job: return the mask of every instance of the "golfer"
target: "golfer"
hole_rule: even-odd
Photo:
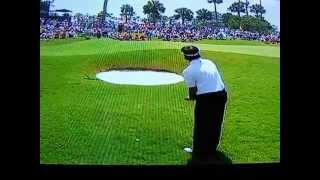
[[[186,100],[196,101],[194,113],[194,125],[193,138],[192,159],[188,162],[192,164],[212,163],[217,162],[217,149],[219,144],[222,125],[224,117],[225,106],[227,101],[227,94],[224,83],[217,67],[212,61],[201,58],[198,47],[193,46],[184,46],[181,50],[184,55],[185,59],[189,61],[189,65],[183,72],[183,76],[189,91],[189,95]]]

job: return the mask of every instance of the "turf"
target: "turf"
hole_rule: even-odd
[[[41,47],[49,46],[51,47],[55,45],[61,45],[77,42],[84,41],[87,39],[80,37],[79,38],[67,39],[51,40],[40,40],[40,43]]]
[[[258,46],[267,46],[269,45],[259,41],[236,40],[214,40],[202,39],[204,40],[197,41],[194,43],[204,44],[208,44],[225,45],[241,45]]]
[[[141,50],[164,49],[173,49],[180,50],[183,46],[191,44],[195,44],[202,50],[214,51],[221,52],[230,52],[242,54],[246,54],[262,56],[275,57],[280,57],[280,51],[279,47],[271,46],[261,46],[239,45],[227,45],[205,44],[187,43],[177,42],[155,41],[149,41],[145,42],[137,41],[119,41],[107,39],[103,39],[99,40],[88,40],[70,43],[65,44],[57,46],[41,46],[41,55],[46,56],[60,56],[83,55],[102,55],[106,53],[116,53]]]
[[[116,85],[97,80],[93,80],[96,73],[108,68],[134,67],[157,68],[166,69],[180,74],[187,64],[180,53],[177,43],[163,42],[163,44],[151,42],[124,42],[100,39],[101,40],[69,41],[64,42],[58,41],[41,43],[40,74],[40,163],[51,164],[104,164],[117,165],[121,164],[136,165],[144,164],[151,165],[166,164],[181,165],[185,164],[190,155],[182,151],[184,147],[192,145],[193,112],[194,104],[183,100],[187,93],[184,82],[173,85],[167,85],[151,87],[124,85]],[[220,146],[220,150],[226,153],[234,163],[271,162],[280,160],[280,105],[279,57],[276,49],[271,56],[263,56],[263,51],[270,51],[269,46],[263,46],[259,56],[244,52],[234,53],[232,46],[223,51],[210,50],[208,45],[204,44],[208,49],[202,50],[202,56],[216,62],[220,67],[229,91],[229,99]],[[86,74],[93,79],[85,78]],[[244,49],[250,47],[246,45]]]

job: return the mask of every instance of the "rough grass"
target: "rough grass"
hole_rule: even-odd
[[[95,44],[98,54],[80,55],[63,55],[57,56],[45,55],[41,51],[40,66],[40,117],[40,158],[42,163],[75,164],[127,164],[131,165],[146,164],[185,164],[190,155],[183,152],[183,147],[192,145],[193,112],[194,104],[183,100],[187,93],[184,83],[151,87],[145,87],[128,85],[114,85],[102,81],[85,79],[85,73],[94,78],[97,71],[112,67],[149,67],[165,69],[179,73],[183,70],[186,64],[178,49],[149,49],[147,45],[140,43],[138,49],[121,53],[114,51],[106,51],[109,41],[98,41],[94,44],[91,40],[57,45],[46,45],[46,51],[61,49],[60,54],[78,48],[86,51],[89,45]],[[279,58],[210,51],[202,51],[203,57],[214,60],[220,66],[230,93],[220,150],[230,156],[234,163],[245,162],[261,162],[280,161],[280,149],[279,64]],[[129,49],[135,49],[132,43],[119,42],[115,41],[113,46]]]

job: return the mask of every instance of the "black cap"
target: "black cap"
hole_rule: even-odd
[[[198,56],[199,54],[199,49],[197,47],[190,45],[188,46],[184,46],[186,47],[181,48],[181,50],[185,56],[190,57]]]

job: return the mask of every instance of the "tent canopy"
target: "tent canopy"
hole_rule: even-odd
[[[57,9],[59,10],[55,10],[55,12],[61,12],[65,13],[72,12],[71,10],[63,9]]]

